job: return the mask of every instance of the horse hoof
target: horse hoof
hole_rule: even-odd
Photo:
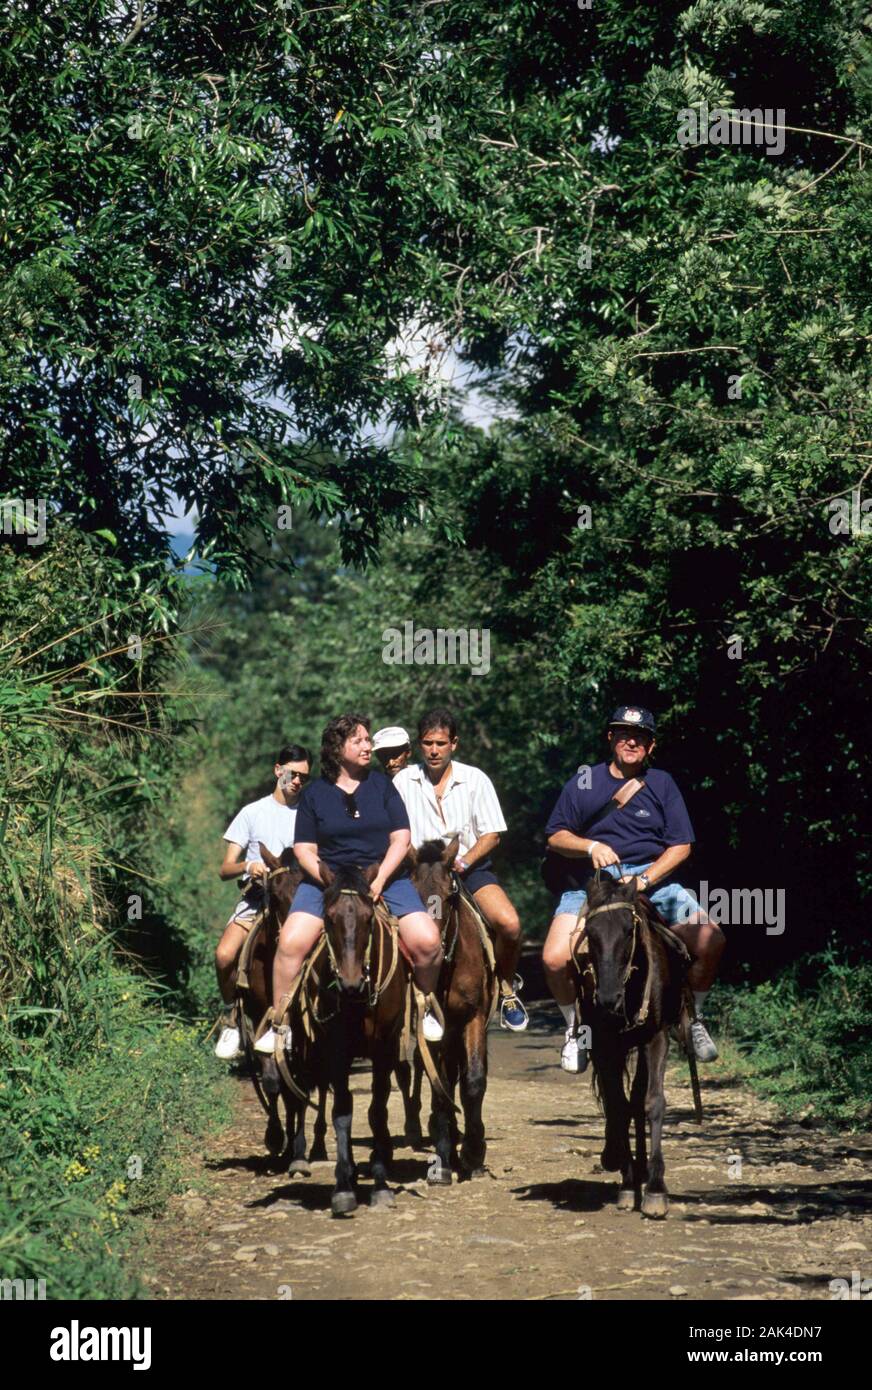
[[[620,1189],[618,1193],[616,1208],[619,1212],[631,1212],[635,1210],[636,1204],[636,1197],[633,1189]]]
[[[666,1193],[646,1193],[642,1200],[641,1209],[643,1216],[655,1219],[662,1219],[666,1217],[668,1212],[668,1199]]]
[[[602,1152],[600,1162],[603,1171],[608,1172],[620,1171],[624,1166],[623,1157],[605,1147]]]
[[[432,1167],[428,1169],[427,1178],[427,1183],[432,1186],[443,1185],[447,1186],[452,1184],[452,1175],[450,1167]]]
[[[339,1216],[351,1214],[356,1210],[358,1204],[354,1192],[341,1191],[333,1194],[331,1198],[331,1209],[333,1216]]]
[[[293,1176],[300,1175],[306,1177],[311,1176],[311,1170],[308,1162],[304,1159],[293,1159],[288,1168],[289,1175]]]
[[[309,1162],[316,1162],[327,1161],[328,1156],[325,1144],[316,1142],[312,1146],[310,1150],[309,1157]]]
[[[273,1155],[277,1155],[281,1154],[285,1146],[285,1136],[280,1124],[274,1125],[268,1123],[264,1135],[264,1144],[269,1153]]]
[[[406,1145],[414,1150],[418,1150],[424,1147],[424,1137],[420,1128],[416,1130],[407,1130],[405,1134]]]
[[[373,1190],[370,1203],[371,1207],[387,1208],[391,1208],[395,1206],[395,1198],[393,1192],[387,1188],[378,1188]]]

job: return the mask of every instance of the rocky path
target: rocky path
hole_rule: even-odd
[[[557,1021],[552,1007],[534,1008],[527,1034],[490,1033],[491,1072],[485,1108],[490,1175],[446,1189],[426,1186],[428,1155],[398,1147],[395,1168],[396,1207],[390,1211],[368,1209],[368,1181],[361,1182],[362,1204],[353,1218],[331,1218],[332,1164],[315,1164],[310,1178],[272,1172],[262,1146],[263,1118],[250,1084],[241,1081],[234,1124],[217,1138],[190,1174],[189,1191],[173,1201],[150,1235],[147,1283],[154,1299],[278,1299],[506,1300],[647,1299],[766,1300],[833,1299],[830,1280],[872,1278],[872,1136],[833,1137],[776,1119],[774,1110],[741,1087],[723,1062],[701,1068],[705,1117],[701,1127],[694,1124],[686,1068],[675,1062],[667,1074],[666,1178],[672,1201],[665,1223],[615,1211],[615,1180],[598,1169],[603,1124],[587,1077],[570,1077],[559,1070]],[[370,1077],[362,1070],[354,1077],[356,1158],[368,1155],[365,1112]],[[391,1097],[392,1131],[402,1133],[400,1098]]]

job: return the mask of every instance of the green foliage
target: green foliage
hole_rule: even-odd
[[[859,1126],[872,1116],[872,1063],[868,1043],[872,1021],[872,967],[831,942],[825,951],[795,963],[776,978],[757,987],[719,991],[718,1017],[725,1036],[736,1044],[742,1059],[742,1069],[755,1089],[776,1101],[787,1114],[805,1119],[817,1118],[829,1124]]]
[[[124,1259],[135,1231],[134,1217],[156,1209],[176,1179],[179,1157],[190,1138],[221,1120],[225,1107],[199,1023],[175,1017],[170,1004],[195,1001],[199,990],[185,951],[186,934],[205,940],[207,922],[191,920],[198,904],[189,862],[184,894],[176,893],[172,858],[165,853],[166,820],[179,812],[174,773],[185,748],[182,692],[172,690],[180,665],[164,630],[174,620],[175,582],[125,570],[95,539],[55,526],[39,555],[8,542],[0,547],[0,872],[0,1196],[0,1265],[4,1277],[46,1278],[48,1297],[134,1297],[143,1290]],[[130,656],[129,634],[137,634],[142,655]],[[135,945],[148,976],[128,953]]]

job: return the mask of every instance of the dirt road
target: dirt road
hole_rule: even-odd
[[[486,1299],[832,1299],[831,1279],[872,1278],[872,1136],[833,1137],[776,1119],[772,1109],[739,1086],[723,1062],[701,1068],[705,1117],[701,1128],[693,1122],[686,1068],[674,1063],[667,1074],[666,1175],[672,1207],[665,1223],[615,1211],[615,1178],[599,1171],[603,1126],[587,1077],[569,1077],[558,1068],[558,1022],[552,1007],[534,1007],[530,1031],[516,1036],[491,1029],[491,1072],[485,1108],[490,1175],[445,1189],[427,1187],[427,1155],[398,1146],[395,1167],[396,1208],[389,1211],[368,1209],[368,1181],[361,1182],[361,1206],[352,1218],[331,1218],[333,1132],[327,1133],[332,1162],[315,1165],[309,1179],[271,1172],[262,1145],[263,1117],[249,1084],[240,1082],[235,1122],[191,1170],[189,1191],[174,1200],[152,1232],[147,1283],[157,1299]],[[365,1109],[370,1077],[362,1071],[354,1077],[356,1158],[368,1157]],[[402,1134],[400,1103],[391,1097],[392,1131]]]

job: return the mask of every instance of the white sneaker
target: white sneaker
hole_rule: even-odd
[[[422,1027],[423,1035],[428,1042],[440,1042],[444,1036],[444,1029],[436,1017],[428,1007],[424,1014]]]
[[[719,1054],[715,1044],[700,1018],[696,1018],[692,1021],[690,1029],[691,1040],[697,1060],[705,1062],[716,1060]]]
[[[285,1051],[290,1049],[291,1036],[289,1027],[281,1027],[275,1029],[271,1027],[254,1043],[254,1049],[259,1053],[273,1055],[275,1051],[277,1037],[281,1037]]]
[[[578,1040],[574,1033],[574,1029],[571,1025],[566,1031],[564,1044],[561,1053],[561,1066],[565,1071],[575,1074],[583,1073],[588,1066],[589,1054],[587,1049],[579,1046]]]
[[[223,1026],[214,1051],[216,1056],[223,1060],[232,1060],[242,1055],[240,1046],[241,1040],[239,1028],[233,1026]]]

